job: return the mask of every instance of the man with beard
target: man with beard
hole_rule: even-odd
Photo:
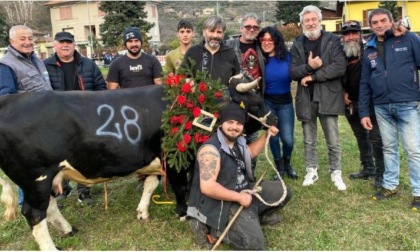
[[[379,130],[375,116],[371,117],[374,128],[370,131],[364,129],[360,122],[358,110],[359,86],[361,71],[362,40],[360,23],[356,21],[348,21],[342,25],[341,32],[342,33],[343,47],[347,61],[347,66],[346,75],[343,79],[344,97],[344,102],[346,106],[345,115],[351,127],[357,142],[361,164],[361,170],[357,173],[350,174],[350,179],[361,179],[368,180],[371,176],[375,178],[374,186],[378,188],[382,185],[384,168],[382,146],[382,142]],[[374,110],[370,113],[374,115]]]
[[[292,55],[292,60],[290,68],[290,75],[293,80],[298,81],[297,91],[295,101],[296,113],[298,120],[302,122],[304,141],[304,149],[307,175],[306,173],[302,186],[309,186],[315,183],[319,178],[318,173],[317,132],[317,119],[319,118],[325,137],[328,149],[329,168],[331,180],[339,191],[346,190],[346,186],[342,179],[341,156],[341,150],[339,140],[338,115],[344,114],[344,105],[342,93],[342,78],[345,74],[346,66],[345,58],[340,40],[337,36],[322,30],[321,22],[322,16],[320,9],[314,5],[310,5],[305,7],[299,15],[304,34],[298,37],[295,41],[290,51]]]
[[[264,237],[261,226],[265,224],[273,225],[281,221],[280,217],[276,212],[288,203],[291,197],[290,189],[288,190],[284,201],[277,206],[268,206],[252,195],[252,189],[255,184],[254,176],[251,166],[251,158],[255,157],[263,150],[268,134],[276,135],[278,131],[277,127],[272,126],[253,143],[246,145],[246,141],[242,135],[246,116],[244,111],[237,103],[231,103],[220,110],[220,125],[214,135],[199,148],[190,195],[188,211],[190,229],[194,234],[196,244],[205,249],[212,249],[207,237],[220,237],[229,222],[240,207],[244,207],[222,241],[238,250],[266,250]],[[279,181],[263,181],[260,185],[262,187],[261,196],[266,202],[277,202],[285,193]]]
[[[162,84],[162,68],[160,63],[156,57],[142,52],[142,48],[143,40],[139,28],[135,27],[128,27],[123,33],[123,42],[127,50],[127,54],[114,60],[110,66],[107,78],[108,85],[108,89],[129,88],[158,84]]]
[[[400,152],[399,145],[400,139],[405,150],[408,163],[408,169],[412,190],[413,201],[411,205],[413,211],[420,211],[420,132],[419,128],[420,122],[419,109],[420,93],[418,69],[420,71],[420,39],[415,33],[407,32],[402,36],[397,37],[392,33],[393,23],[392,13],[385,9],[379,8],[372,11],[369,16],[369,23],[374,35],[366,44],[362,58],[362,71],[360,84],[359,105],[359,113],[363,127],[368,130],[373,130],[371,109],[373,105],[383,143],[383,151],[385,168],[382,187],[371,197],[375,200],[388,199],[399,195]]]
[[[106,90],[106,83],[99,68],[94,61],[88,58],[81,56],[77,50],[75,50],[76,45],[73,34],[66,32],[59,32],[55,35],[54,42],[54,46],[55,54],[44,60],[44,63],[48,72],[51,84],[53,90],[63,90],[68,91],[72,90],[87,91],[93,91]],[[94,203],[90,193],[90,187],[77,183],[78,201],[83,205],[90,205]],[[63,194],[56,197],[56,201],[70,196],[72,188],[68,180],[63,181]]]
[[[203,25],[203,34],[204,40],[200,43],[189,48],[186,53],[182,64],[180,70],[185,72],[186,70],[191,69],[193,74],[195,75],[197,71],[202,71],[207,72],[210,78],[214,80],[219,80],[221,84],[225,84],[226,88],[225,92],[227,93],[227,88],[230,78],[234,75],[239,74],[240,70],[238,60],[235,55],[234,49],[228,46],[223,43],[224,33],[226,29],[226,25],[222,17],[216,15],[208,18]]]

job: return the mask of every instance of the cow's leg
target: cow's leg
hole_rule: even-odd
[[[182,169],[182,170],[178,172],[175,168],[169,168],[171,169],[167,169],[167,177],[173,191],[175,195],[176,201],[176,213],[181,219],[186,216],[187,210],[187,205],[186,201],[187,195],[189,192],[189,182],[188,175],[189,171],[185,169]]]
[[[32,233],[35,239],[39,246],[40,250],[47,251],[56,251],[57,249],[55,246],[53,241],[49,233],[49,232],[46,219],[43,219],[42,221],[37,224],[33,226],[33,230]]]
[[[154,191],[157,187],[159,183],[159,181],[157,175],[149,175],[146,179],[144,183],[144,187],[142,196],[137,208],[137,218],[140,220],[148,220],[149,216],[148,208],[150,204],[151,197]]]
[[[17,207],[17,201],[16,196],[9,182],[5,180],[0,177],[0,184],[3,187],[2,192],[0,198],[0,202],[4,203],[5,208],[3,218],[8,221],[14,220],[16,219]]]
[[[52,226],[58,230],[61,234],[65,235],[69,235],[73,233],[73,228],[63,216],[59,210],[57,206],[56,198],[52,197],[50,199],[50,203],[47,210],[47,222],[52,224]]]

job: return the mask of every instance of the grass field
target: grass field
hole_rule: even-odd
[[[264,227],[267,240],[267,249],[273,250],[420,250],[419,223],[419,213],[410,210],[411,191],[405,157],[402,154],[402,162],[400,182],[401,195],[391,200],[377,202],[372,200],[370,196],[374,192],[373,181],[348,180],[348,175],[360,169],[356,143],[349,126],[344,117],[339,118],[342,153],[343,178],[348,188],[345,192],[338,191],[330,180],[328,169],[327,151],[321,128],[318,135],[320,164],[319,179],[314,186],[304,188],[300,185],[305,174],[301,125],[297,122],[295,130],[295,146],[292,163],[299,176],[297,181],[285,179],[286,184],[290,186],[293,196],[288,205],[280,212],[284,220],[277,225]],[[63,238],[54,230],[50,230],[57,247],[66,250],[200,250],[194,243],[186,222],[180,222],[174,213],[175,205],[150,205],[151,218],[149,222],[137,221],[135,210],[140,199],[141,191],[136,190],[137,182],[135,177],[116,180],[108,184],[109,210],[104,210],[103,184],[92,187],[92,195],[97,203],[90,207],[84,207],[78,204],[75,188],[71,197],[59,203],[63,206],[62,214],[80,231],[73,237]],[[20,215],[15,222],[0,221],[0,250],[39,250],[24,217]],[[257,171],[261,172],[268,164],[264,156],[260,154]],[[163,195],[161,184],[156,193]],[[228,246],[222,245],[218,249],[229,250]],[[273,172],[269,172],[267,178],[273,178]],[[0,215],[4,209],[0,207]]]

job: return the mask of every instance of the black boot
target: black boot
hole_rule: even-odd
[[[292,167],[290,163],[291,159],[290,157],[283,157],[283,165],[284,169],[290,179],[297,180],[298,178],[297,174],[296,173]]]
[[[374,164],[362,164],[362,168],[359,173],[353,173],[349,175],[349,178],[352,179],[361,179],[366,180],[372,177],[372,178],[375,177],[375,167],[372,165]]]
[[[276,168],[279,173],[281,177],[284,177],[285,171],[283,165],[283,163],[281,159],[275,159],[274,162],[275,162]],[[279,180],[279,179],[276,174],[273,180]]]

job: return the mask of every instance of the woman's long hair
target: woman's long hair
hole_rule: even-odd
[[[257,37],[257,42],[261,49],[261,43],[260,38],[263,38],[266,33],[269,33],[274,42],[274,48],[277,59],[278,58],[281,60],[286,60],[287,50],[283,35],[276,27],[272,26],[267,26],[260,31]],[[263,52],[264,56],[267,58],[268,56],[269,55]]]

